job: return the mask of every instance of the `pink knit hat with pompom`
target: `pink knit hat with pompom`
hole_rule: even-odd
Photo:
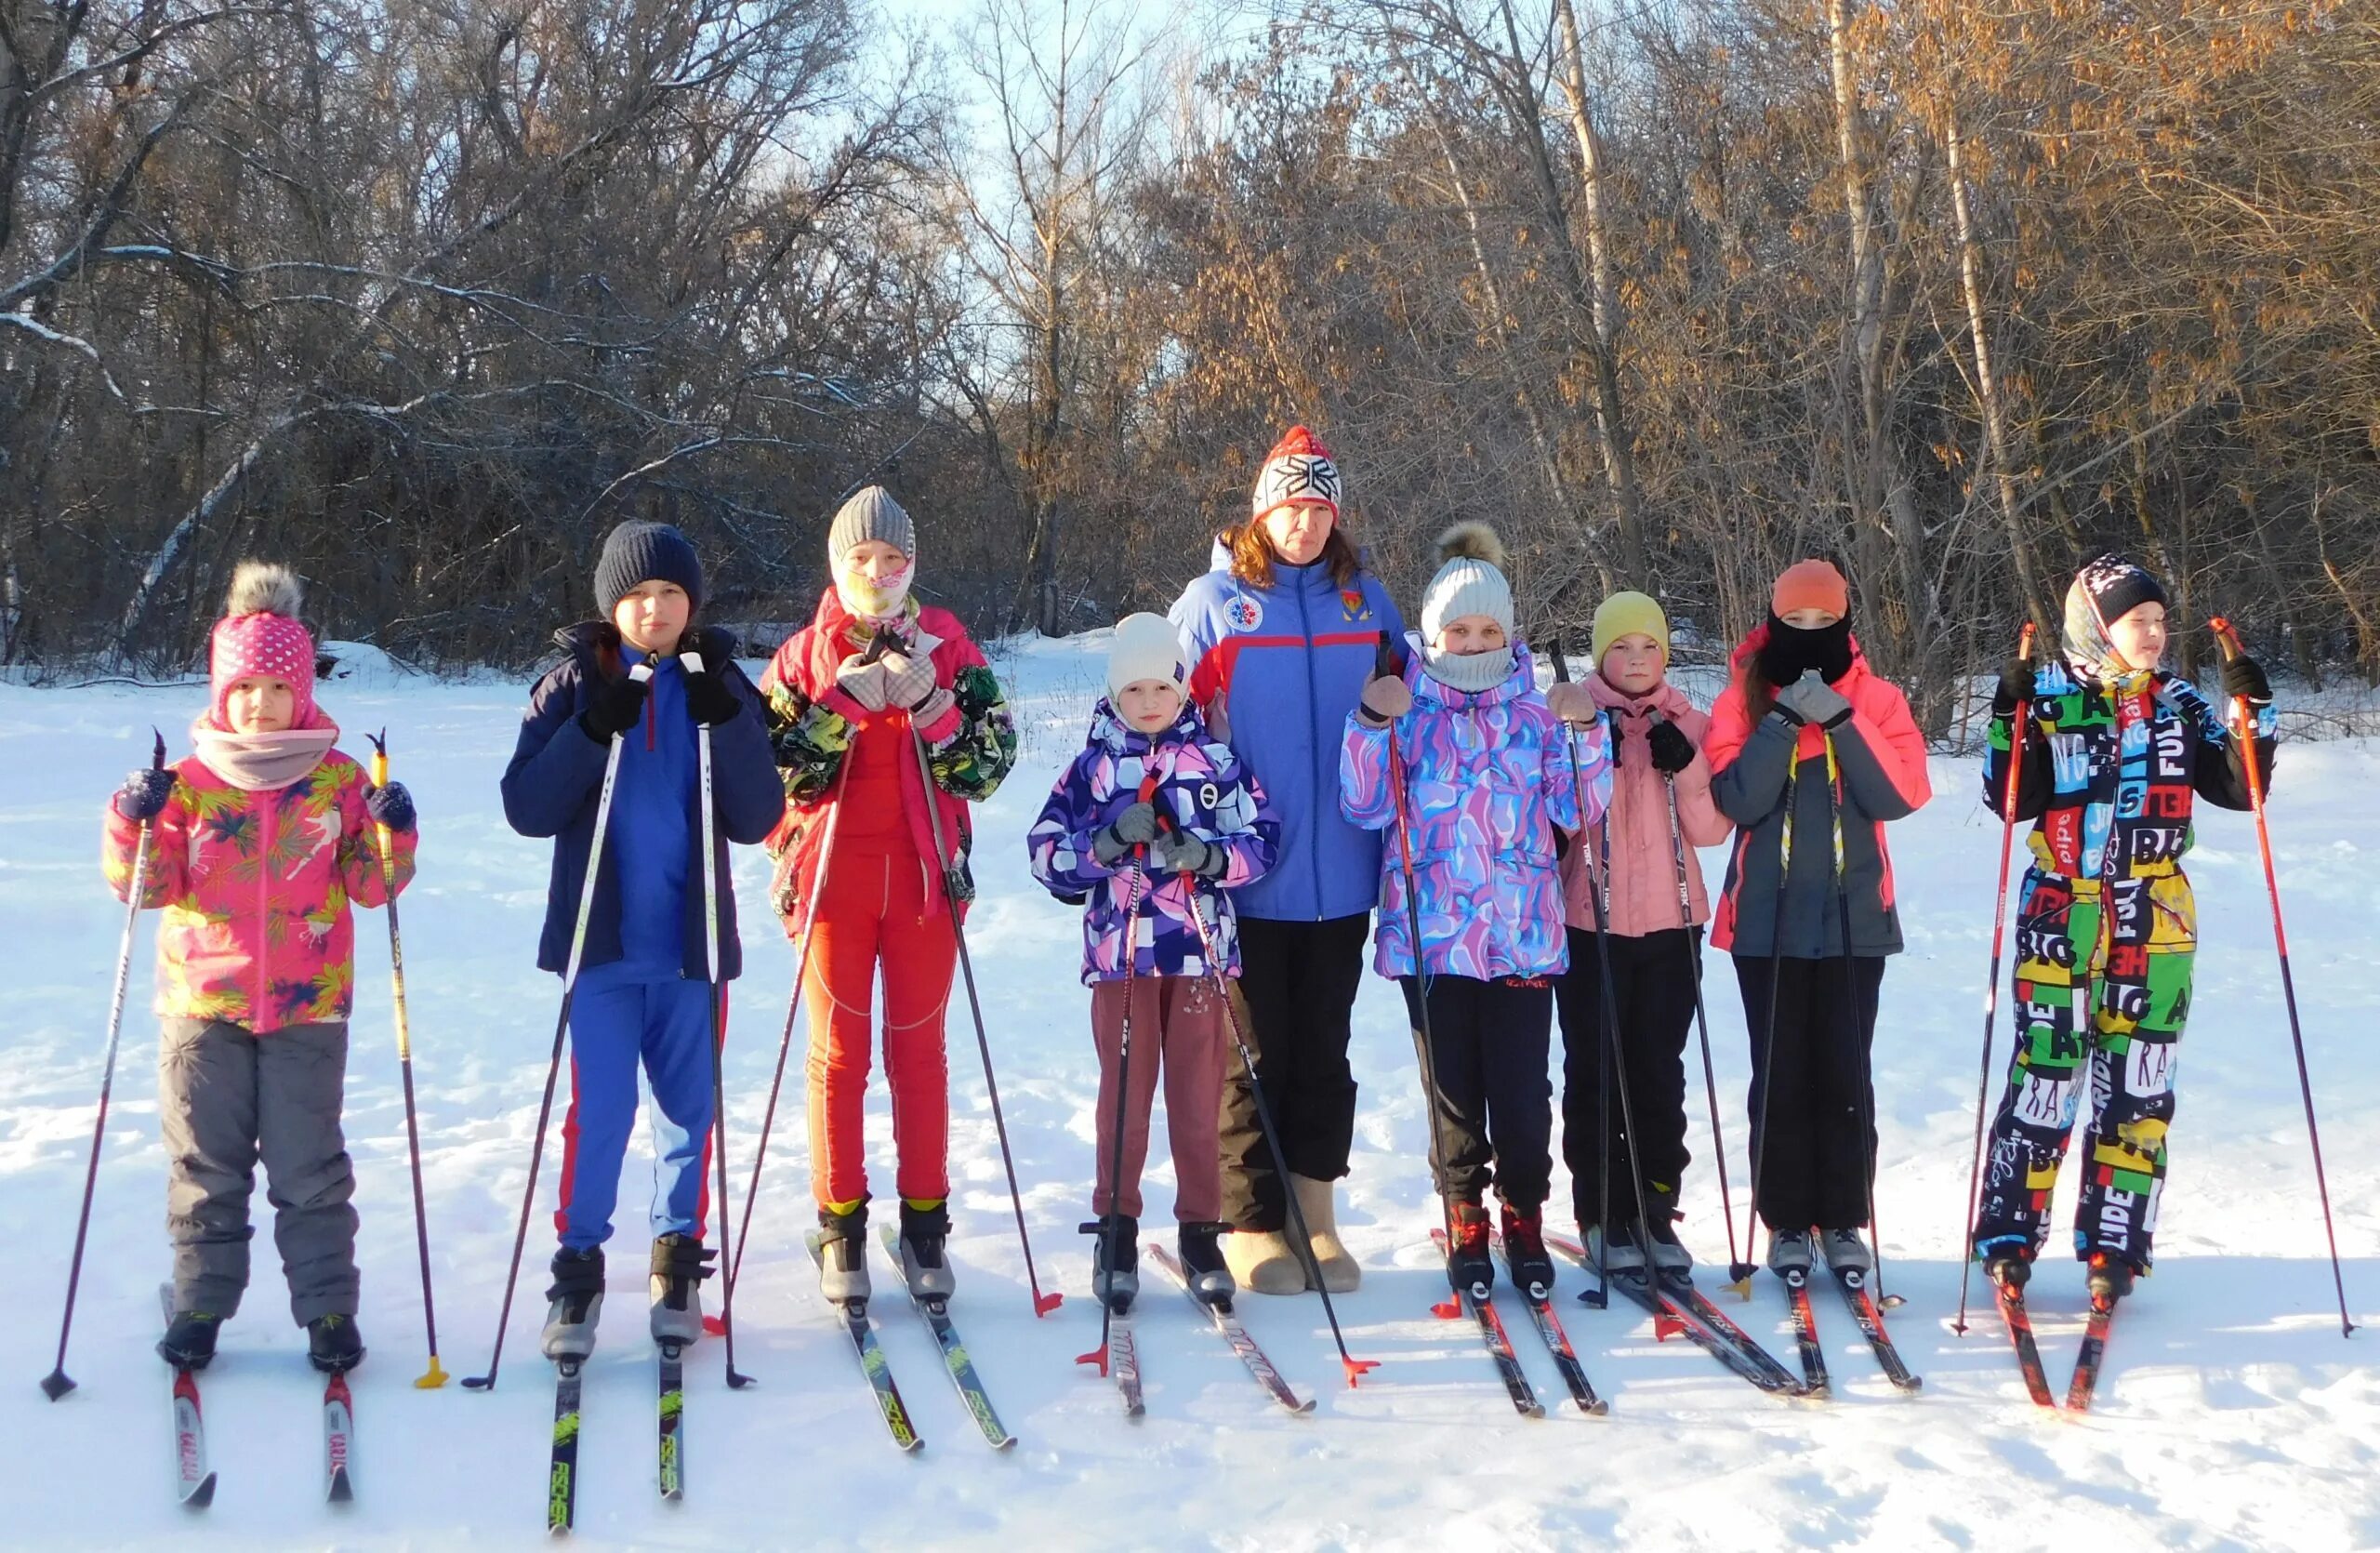
[[[315,657],[313,638],[297,617],[302,607],[302,587],[285,567],[248,561],[238,567],[226,600],[225,613],[213,629],[210,647],[211,723],[219,730],[231,731],[226,707],[231,688],[240,680],[256,675],[287,681],[295,694],[292,727],[315,727],[319,717],[314,698]]]

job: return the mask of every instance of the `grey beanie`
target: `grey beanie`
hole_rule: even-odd
[[[1502,570],[1506,557],[1502,544],[1492,529],[1484,523],[1468,522],[1456,524],[1440,537],[1439,547],[1445,561],[1425,590],[1421,623],[1423,641],[1434,647],[1447,624],[1466,616],[1484,615],[1495,620],[1509,636],[1514,629],[1514,604],[1509,582]]]
[[[681,531],[671,524],[649,521],[632,521],[619,524],[607,535],[594,575],[594,589],[602,614],[609,618],[622,596],[646,581],[673,582],[685,590],[691,604],[699,608],[704,595],[703,569],[694,545]]]
[[[829,564],[839,568],[848,553],[859,544],[872,540],[889,543],[914,560],[916,553],[916,531],[910,515],[882,486],[871,484],[853,494],[837,511],[827,534]]]

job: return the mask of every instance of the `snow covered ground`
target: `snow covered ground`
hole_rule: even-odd
[[[879,1300],[881,1338],[928,1446],[913,1460],[891,1448],[805,1254],[800,1084],[789,1085],[739,1298],[739,1361],[761,1384],[729,1394],[710,1343],[690,1363],[687,1502],[665,1507],[654,1492],[651,1350],[641,1337],[641,1236],[622,1235],[607,1341],[589,1368],[578,1528],[600,1545],[1250,1548],[1880,1546],[2334,1548],[2380,1544],[2380,1335],[2340,1339],[2250,820],[2205,811],[2195,858],[2204,939],[2156,1274],[2124,1309],[2092,1415],[2051,1417],[2027,1401],[1989,1304],[1952,1334],[1997,831],[1975,802],[1972,762],[1936,762],[1937,802],[1893,830],[1911,945],[1885,978],[1878,1056],[1887,1283],[1909,1297],[1892,1324],[1925,1390],[1905,1399],[1885,1386],[1831,1294],[1818,1307],[1838,1387],[1828,1404],[1768,1400],[1629,1311],[1562,1308],[1610,1416],[1516,1419],[1469,1327],[1437,1321],[1420,1091],[1395,998],[1370,980],[1357,1007],[1361,1116],[1344,1228],[1368,1276],[1340,1306],[1353,1348],[1382,1367],[1349,1392],[1314,1300],[1242,1299],[1250,1327],[1318,1411],[1303,1420],[1274,1411],[1187,1304],[1153,1280],[1140,1324],[1149,1416],[1124,1426],[1111,1387],[1070,1361],[1096,1339],[1084,1238],[1094,1088],[1075,915],[1032,887],[1020,839],[1088,713],[1104,646],[1095,638],[1039,645],[1006,662],[1025,732],[1025,763],[984,814],[972,944],[1041,1276],[1071,1296],[1051,1318],[1033,1319],[964,1008],[952,1020],[960,1325],[1019,1448],[985,1450],[904,1301]],[[551,1385],[533,1348],[548,1230],[536,1226],[497,1390],[419,1392],[421,1319],[381,918],[364,913],[348,1127],[359,1167],[370,1362],[356,1375],[359,1502],[337,1512],[319,1504],[315,1396],[265,1232],[251,1295],[205,1387],[219,1494],[199,1518],[171,1501],[165,1370],[151,1353],[165,1253],[144,923],[65,1400],[44,1400],[99,1070],[119,916],[94,868],[98,806],[162,725],[178,751],[197,691],[0,689],[0,1237],[15,1267],[0,1344],[1,1542],[30,1546],[525,1546],[539,1536]],[[484,1367],[554,1018],[556,983],[531,971],[547,849],[509,832],[496,801],[522,687],[363,680],[324,688],[351,750],[383,723],[425,819],[421,876],[403,903],[443,1362],[457,1376]],[[2291,748],[2274,819],[2349,1293],[2359,1320],[2380,1317],[2380,1069],[2361,1055],[2380,998],[2371,938],[2380,909],[2380,745]],[[729,1070],[739,1201],[792,973],[787,948],[761,934],[735,994]],[[1726,1247],[1697,1094],[1686,1232],[1716,1296],[1792,1363],[1779,1289],[1764,1276],[1749,1307],[1717,1289]],[[1744,1035],[1729,967],[1712,958],[1710,1005],[1736,1184],[1742,1190]],[[2036,1281],[2035,1321],[2062,1390],[2084,1306],[2079,1270],[2057,1261]],[[1550,1403],[1560,1381],[1514,1306],[1522,1361]],[[871,1157],[889,1171],[889,1121],[871,1105]],[[757,851],[739,861],[739,887],[755,901],[765,871]],[[642,1200],[640,1144],[623,1208]]]

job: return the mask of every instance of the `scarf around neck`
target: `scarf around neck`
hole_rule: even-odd
[[[215,774],[242,791],[270,791],[284,788],[310,776],[330,752],[339,730],[325,718],[310,727],[245,734],[234,733],[216,727],[204,716],[192,724],[191,734],[195,754]]]

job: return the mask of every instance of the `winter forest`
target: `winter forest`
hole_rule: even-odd
[[[1011,0],[920,11],[849,0],[0,0],[0,660],[20,675],[191,667],[232,564],[269,551],[309,577],[320,628],[430,668],[532,661],[554,622],[578,617],[597,538],[623,517],[667,516],[715,556],[718,621],[799,619],[824,578],[817,538],[843,493],[879,478],[920,516],[939,597],[981,632],[1071,632],[1170,599],[1197,571],[1281,425],[1308,420],[1348,473],[1350,529],[1394,587],[1417,586],[1447,521],[1486,516],[1512,538],[1523,630],[1578,629],[1605,589],[1650,587],[1708,653],[1761,619],[1767,579],[1795,555],[1831,555],[1858,580],[1864,643],[1938,738],[1964,716],[1955,695],[2099,547],[2121,544],[2175,580],[2179,667],[2212,661],[2204,618],[2225,612],[2305,679],[2380,678],[2380,16],[2340,0],[1953,1],[1950,0],[1348,0],[1300,9]]]

